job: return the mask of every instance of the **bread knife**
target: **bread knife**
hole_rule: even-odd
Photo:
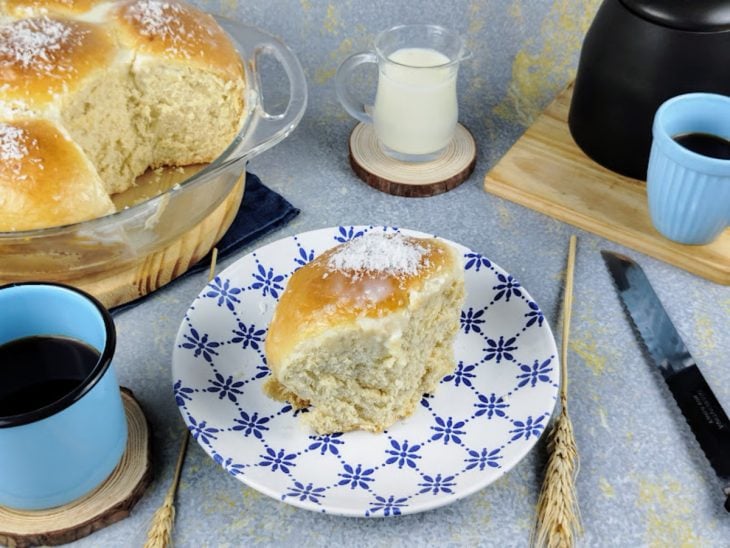
[[[651,360],[660,371],[676,402],[715,472],[724,483],[725,509],[730,513],[730,420],[706,381],[699,368],[671,321],[644,272],[638,264],[626,256],[603,250],[601,254],[614,281],[621,300]]]

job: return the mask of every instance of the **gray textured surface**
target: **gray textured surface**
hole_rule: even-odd
[[[725,408],[730,410],[730,369],[726,360],[730,346],[730,290],[488,194],[481,188],[484,175],[527,126],[528,122],[572,76],[582,36],[598,4],[596,0],[381,1],[251,0],[202,3],[205,8],[262,28],[282,37],[299,55],[310,83],[310,106],[299,128],[284,142],[253,161],[249,168],[303,211],[293,223],[242,251],[305,230],[341,224],[391,224],[439,234],[482,252],[518,278],[540,304],[555,331],[569,234],[579,234],[571,346],[569,356],[571,409],[582,460],[578,489],[585,530],[581,546],[727,546],[730,541],[730,517],[721,507],[720,487],[658,376],[646,362],[624,316],[598,252],[602,247],[627,252],[642,264]],[[377,31],[401,22],[437,22],[463,31],[476,56],[460,72],[461,120],[474,131],[480,148],[476,172],[464,185],[446,194],[426,199],[405,199],[382,194],[358,181],[347,165],[347,137],[354,124],[337,104],[332,76],[339,62],[350,53],[367,48]],[[193,442],[190,447],[179,491],[175,542],[178,546],[231,545],[356,545],[527,546],[544,458],[543,441],[503,479],[474,495],[445,508],[409,517],[368,520],[324,516],[296,509],[259,494],[225,473]],[[129,518],[79,542],[83,546],[141,546],[153,512],[160,504],[169,483],[183,425],[171,394],[170,357],[175,333],[188,306],[205,282],[205,272],[185,279],[116,318],[119,340],[116,364],[121,383],[132,388],[143,405],[154,430],[155,481]]]

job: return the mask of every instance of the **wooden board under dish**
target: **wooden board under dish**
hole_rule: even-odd
[[[75,286],[85,290],[94,295],[108,308],[129,302],[146,295],[167,284],[183,274],[205,256],[225,234],[236,216],[244,193],[245,177],[241,176],[238,182],[217,208],[197,224],[167,245],[142,258],[137,262],[119,269],[111,269],[95,274],[88,275],[69,281]]]
[[[730,229],[725,231],[713,243],[702,246],[692,246],[675,243],[663,237],[653,226],[650,219],[644,182],[619,175],[601,166],[586,156],[573,140],[568,127],[568,114],[573,88],[572,84],[558,96],[490,172],[485,176],[484,187],[486,191],[661,260],[717,283],[730,285]]]
[[[25,244],[16,242],[7,250],[0,268],[0,284],[30,280],[58,282],[77,287],[94,295],[108,308],[127,303],[149,294],[180,276],[205,257],[226,232],[237,215],[245,189],[245,174],[232,175],[230,189],[212,210],[195,223],[179,232],[173,223],[175,216],[189,210],[193,214],[195,195],[188,194],[187,202],[178,200],[172,214],[168,210],[170,201],[160,201],[154,215],[146,217],[145,223],[155,219],[166,228],[156,232],[153,224],[150,228],[150,238],[161,238],[159,243],[148,246],[146,253],[135,256],[129,252],[129,245],[112,230],[105,242],[104,235],[79,233],[62,242],[29,240],[27,255],[17,250]],[[112,196],[117,208],[121,209],[147,200],[166,191],[190,177],[204,166],[199,165],[151,171],[138,178],[136,185],[121,195]]]

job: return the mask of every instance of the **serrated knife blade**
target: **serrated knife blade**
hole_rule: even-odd
[[[706,381],[700,370],[670,319],[644,272],[638,264],[624,255],[604,250],[601,254],[614,281],[621,300],[652,361],[658,367],[686,420],[715,472],[724,481],[725,509],[730,513],[730,420]]]

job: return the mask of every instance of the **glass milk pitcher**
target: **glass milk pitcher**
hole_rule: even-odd
[[[374,51],[354,54],[345,60],[337,70],[336,87],[338,99],[349,114],[364,123],[373,125],[378,142],[385,153],[398,160],[414,162],[434,160],[452,140],[458,119],[457,74],[460,62],[470,57],[460,36],[451,30],[435,25],[401,25],[381,32],[375,40]],[[348,85],[352,71],[361,63],[376,63],[378,67],[378,80],[375,103],[372,107],[367,107],[356,99]]]

